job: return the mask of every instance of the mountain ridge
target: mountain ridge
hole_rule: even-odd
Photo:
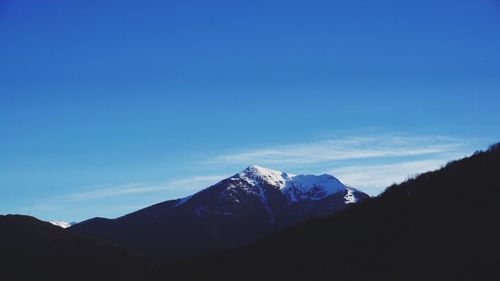
[[[84,236],[44,221],[39,220],[33,217],[22,215],[0,215],[0,253],[1,275],[6,280],[92,280],[98,276],[102,279],[137,280],[139,276],[146,274],[151,267],[150,261],[114,244],[104,240]]]
[[[275,231],[304,221],[312,217],[333,214],[353,204],[371,198],[367,194],[346,186],[332,175],[294,175],[253,165],[236,174],[223,180],[188,197],[162,202],[114,219],[94,218],[72,226],[68,230],[108,240],[147,255],[163,259],[174,259],[207,253],[207,252],[240,246],[251,243]]]
[[[241,280],[255,280],[260,278],[284,280],[323,280],[331,278],[337,280],[497,280],[500,276],[497,265],[500,260],[500,233],[497,223],[500,219],[500,144],[490,146],[488,150],[450,163],[438,170],[424,173],[399,184],[390,185],[381,195],[335,215],[310,220],[302,224],[277,232],[250,246],[167,264],[160,274],[165,273],[177,280],[194,280],[201,277],[208,279],[233,280],[236,276]]]
[[[95,279],[124,280],[196,280],[200,279],[233,280],[257,280],[266,279],[289,280],[470,280],[497,280],[500,276],[497,265],[500,260],[500,231],[497,224],[500,218],[500,144],[495,144],[484,152],[477,152],[469,157],[449,163],[441,169],[423,174],[399,184],[390,186],[379,196],[330,216],[309,219],[304,223],[279,230],[251,245],[163,263],[155,262],[136,255],[124,248],[103,239],[87,237],[28,216],[12,215],[0,216],[0,263],[2,267],[2,276],[10,280],[91,280]],[[159,204],[153,208],[174,207],[180,200],[172,200],[168,206]],[[131,217],[141,219],[140,212]],[[193,196],[192,200],[196,201],[200,199]]]

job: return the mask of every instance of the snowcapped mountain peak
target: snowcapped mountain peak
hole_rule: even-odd
[[[238,205],[237,209],[254,203],[255,197],[259,200],[267,211],[271,216],[271,221],[274,221],[274,213],[269,202],[281,197],[289,206],[306,203],[307,204],[316,204],[311,201],[321,202],[323,199],[330,200],[341,200],[343,205],[352,204],[369,197],[369,196],[353,188],[346,186],[339,180],[333,176],[328,174],[314,175],[303,174],[299,175],[292,174],[255,165],[251,165],[242,171],[204,190],[190,196],[183,198],[177,199],[173,206],[178,207],[185,206],[192,198],[196,199],[194,204],[199,207],[199,196],[209,196],[206,194],[214,194],[214,198],[224,200],[217,212],[228,214],[227,207],[225,204]]]
[[[253,165],[190,196],[156,204],[113,220],[96,219],[80,223],[70,228],[70,230],[86,234],[92,234],[105,239],[111,238],[118,243],[124,243],[139,249],[144,249],[159,257],[178,258],[188,254],[192,256],[224,248],[232,248],[253,242],[274,231],[300,223],[310,218],[333,214],[370,197],[366,194],[345,186],[337,179],[330,175],[295,175],[280,171]],[[146,228],[156,230],[153,232],[143,230]],[[168,249],[183,249],[178,251],[172,251]]]
[[[252,185],[256,185],[260,183],[264,182],[270,185],[275,186],[280,189],[283,188],[290,182],[293,175],[287,174],[287,173],[262,167],[255,165],[251,165],[237,175],[238,178],[245,180]]]
[[[270,177],[279,177],[288,174],[281,171],[271,169],[255,165],[250,165],[244,170],[239,174],[249,174],[266,177],[272,176]]]
[[[349,188],[333,176],[328,174],[316,175],[296,175],[287,173],[280,171],[262,167],[255,165],[251,165],[235,176],[235,179],[243,180],[252,186],[259,186],[264,183],[278,189],[287,196],[289,202],[293,203],[308,199],[309,200],[319,200],[336,193],[349,190],[347,189]]]
[[[56,226],[63,228],[67,228],[73,225],[74,223],[75,225],[75,222],[67,223],[69,222],[59,221],[50,221],[48,222]]]

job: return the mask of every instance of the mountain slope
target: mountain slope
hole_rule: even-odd
[[[251,166],[241,172],[193,195],[182,199],[163,202],[113,220],[97,218],[69,227],[71,231],[110,240],[114,242],[149,256],[164,259],[174,259],[202,254],[211,251],[240,246],[251,243],[279,229],[302,222],[311,217],[332,214],[345,208],[350,204],[369,198],[366,194],[344,185],[331,175],[311,176],[298,176],[256,166]]]
[[[2,280],[103,280],[109,278],[109,280],[134,280],[148,272],[148,264],[146,260],[135,256],[122,249],[108,242],[85,237],[70,232],[57,226],[36,219],[32,217],[16,215],[1,216],[0,217],[0,263]]]
[[[389,187],[380,197],[369,200],[345,211],[327,218],[313,220],[297,227],[280,232],[252,246],[209,256],[191,259],[168,266],[160,275],[167,274],[177,280],[195,280],[199,278],[223,280],[254,280],[275,278],[282,280],[498,280],[500,276],[497,266],[500,262],[500,233],[498,225],[500,218],[500,145],[495,145],[488,150],[449,164],[440,170],[423,174],[402,184]]]

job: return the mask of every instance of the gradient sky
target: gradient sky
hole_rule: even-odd
[[[115,217],[151,204],[188,195],[252,164],[298,173],[331,173],[346,183],[376,195],[387,185],[403,180],[409,175],[437,168],[449,160],[464,156],[500,140],[500,2],[492,0],[392,1],[112,1],[44,1],[0,0],[0,213],[24,213],[48,220],[80,221],[94,216]]]

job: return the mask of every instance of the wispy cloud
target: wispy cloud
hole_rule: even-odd
[[[105,198],[137,193],[151,193],[179,189],[184,189],[193,190],[197,188],[202,188],[212,184],[221,179],[225,176],[216,176],[205,176],[193,177],[171,181],[161,184],[154,185],[140,184],[129,184],[96,189],[91,191],[71,194],[64,196],[64,199],[68,201],[77,201],[97,199]]]
[[[443,136],[414,136],[391,134],[392,135],[354,136],[304,143],[300,143],[253,149],[219,155],[203,161],[201,163],[217,166],[242,166],[252,164],[256,164],[273,167],[279,167],[292,170],[301,167],[303,171],[310,173],[317,173],[326,172],[336,176],[347,184],[361,189],[373,195],[377,194],[390,184],[402,182],[409,176],[436,169],[450,160],[465,156],[468,144],[467,140]]]
[[[316,164],[339,160],[392,157],[415,156],[436,154],[448,152],[456,150],[463,145],[463,141],[448,137],[440,136],[373,136],[369,137],[348,137],[332,140],[327,140],[316,142],[285,145],[255,149],[217,156],[200,162],[200,163],[215,165],[243,165],[254,164],[271,165],[275,164],[291,166],[293,165]]]
[[[337,177],[346,184],[360,189],[372,195],[376,195],[391,184],[403,181],[409,176],[438,168],[450,160],[466,155],[471,141],[443,136],[411,136],[390,134],[392,135],[354,136],[310,142],[287,144],[249,149],[216,155],[194,162],[200,164],[198,174],[209,171],[206,176],[193,176],[161,182],[151,183],[131,183],[119,185],[96,186],[92,188],[83,188],[78,192],[44,199],[24,209],[20,209],[20,213],[52,214],[58,210],[66,209],[66,215],[70,220],[81,219],[97,215],[102,216],[115,217],[161,201],[187,196],[213,184],[235,172],[235,167],[241,168],[251,164],[262,165],[295,173],[300,172],[313,174],[328,173]]]
[[[116,217],[152,204],[171,199],[182,197],[190,194],[215,183],[228,176],[226,175],[209,175],[207,176],[201,176],[187,177],[156,184],[147,184],[135,183],[120,185],[113,185],[99,186],[92,188],[88,191],[68,194],[50,198],[43,199],[29,206],[18,208],[16,212],[23,214],[31,214],[36,213],[43,214],[47,212],[52,213],[57,210],[66,209],[66,215],[73,213],[72,217],[67,220],[83,219],[95,216],[103,216]],[[97,201],[103,199],[107,202],[114,202],[103,205]],[[52,220],[64,219],[65,218],[57,217]],[[144,195],[139,197],[136,195]]]
[[[455,151],[463,145],[463,141],[448,137],[440,136],[388,136],[382,135],[366,137],[353,136],[344,138],[307,143],[283,145],[237,152],[238,153],[220,155],[199,162],[216,166],[244,166],[252,164],[288,166],[338,163],[340,160],[390,158],[418,156],[427,155],[426,160],[414,161],[384,165],[347,166],[329,171],[334,175],[338,176],[350,185],[367,188],[384,187],[393,182],[398,182],[404,179],[407,175],[422,172],[434,168],[445,162],[441,156],[447,153]],[[139,183],[97,187],[88,191],[68,194],[52,200],[54,204],[63,202],[88,201],[106,198],[119,197],[136,194],[151,194],[169,191],[178,194],[193,192],[213,184],[227,176],[228,175],[220,175],[197,176],[188,177],[155,184]],[[312,169],[310,173],[319,172]]]
[[[161,185],[153,185],[131,184],[115,186],[110,187],[100,188],[91,191],[71,194],[64,196],[63,198],[69,201],[76,201],[96,199],[137,193],[144,193],[160,191],[168,189],[168,187]]]
[[[339,178],[342,182],[350,186],[358,188],[372,195],[377,195],[386,187],[394,183],[401,183],[409,177],[425,172],[438,169],[449,161],[449,158],[434,158],[422,160],[406,161],[396,163],[386,164],[362,165],[343,167],[330,170],[328,173],[332,174]]]
[[[167,184],[173,188],[190,188],[202,186],[206,187],[207,185],[216,183],[216,182],[221,180],[227,177],[229,175],[212,175],[208,176],[198,176],[186,178],[171,181]]]
[[[61,198],[64,201],[78,201],[99,199],[140,193],[151,193],[183,189],[193,190],[211,185],[225,177],[221,175],[212,175],[210,176],[199,176],[180,179],[170,181],[160,184],[140,184],[136,183],[123,185],[102,187],[86,192],[76,193],[66,195]]]

